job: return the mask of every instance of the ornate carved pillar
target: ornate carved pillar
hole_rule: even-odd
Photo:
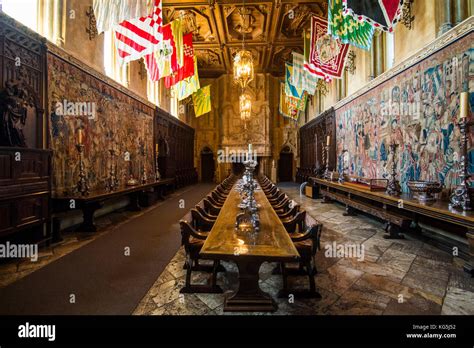
[[[453,26],[451,20],[451,0],[437,0],[437,4],[438,22],[438,36],[439,36],[451,29]]]

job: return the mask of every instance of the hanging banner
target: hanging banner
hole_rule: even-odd
[[[393,32],[393,29],[399,20],[402,12],[403,0],[342,0],[344,15],[352,16],[355,20],[367,22],[376,28],[388,32]]]
[[[343,72],[349,45],[348,44],[344,44],[338,39],[333,38],[332,36],[328,34],[328,25],[327,21],[316,16],[312,16],[311,27],[311,44],[308,65],[308,69],[318,72],[322,72],[323,79],[325,75],[337,78],[341,78]]]
[[[303,111],[298,109],[298,107],[303,107],[302,105],[303,103],[305,108],[306,104],[307,98],[305,93],[304,100],[298,99],[291,97],[287,96],[285,90],[285,83],[280,81],[280,93],[279,108],[279,112],[282,116],[290,118],[296,121],[303,112]]]
[[[197,59],[198,58],[194,57],[194,74],[190,77],[178,82],[177,84],[173,86],[176,95],[179,101],[183,100],[192,94],[198,91],[200,86],[197,63]]]
[[[314,95],[317,85],[318,78],[304,69],[305,60],[304,55],[300,54],[296,52],[293,52],[293,85],[301,84],[301,88],[309,94]]]
[[[153,81],[157,81],[162,78],[178,72],[180,66],[178,57],[179,51],[177,48],[182,40],[183,35],[182,30],[182,24],[181,19],[177,19],[164,26],[162,30],[163,34],[162,47],[158,50],[149,55],[145,56],[145,60],[149,78]]]
[[[178,57],[182,57],[183,63],[179,66],[178,70],[165,78],[165,86],[168,88],[189,77],[193,76],[194,72],[194,53],[193,48],[192,33],[189,33],[182,36],[182,41],[181,45],[177,44],[176,47]]]
[[[329,0],[328,13],[328,22],[329,24],[328,31],[334,38],[339,39],[343,43],[352,45],[362,49],[369,50],[371,46],[375,28],[369,23],[355,19],[349,15],[347,16],[343,14],[343,8],[342,4],[343,0]]]
[[[114,27],[116,47],[118,52],[118,56],[122,64],[139,59],[161,48],[163,36],[162,25],[163,21],[162,14],[162,5],[161,0],[154,0],[153,13],[145,17],[131,19],[122,22]]]
[[[195,93],[192,95],[195,113],[195,117],[199,117],[211,111],[211,92],[210,90],[211,84],[200,89]]]
[[[302,83],[301,82],[298,88],[294,85],[292,83],[294,73],[293,66],[291,63],[286,62],[285,65],[285,91],[286,95],[300,99],[303,95]]]
[[[133,19],[137,19],[142,17],[146,17],[152,14],[153,8],[154,0],[149,0],[145,1],[141,0],[94,0],[93,3],[94,16],[95,16],[98,34],[112,29],[121,22]]]

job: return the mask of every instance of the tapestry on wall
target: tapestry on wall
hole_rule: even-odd
[[[154,172],[153,156],[148,155],[153,153],[153,121],[154,109],[146,105],[52,54],[48,54],[48,91],[50,123],[49,145],[53,151],[53,195],[60,196],[76,194],[76,186],[79,170],[79,156],[76,146],[78,139],[78,129],[83,127],[84,160],[88,183],[91,191],[105,189],[111,164],[115,165],[120,186],[124,186],[131,174],[136,179],[140,178],[144,167],[149,174]],[[110,150],[114,150],[116,155],[112,164]]]
[[[337,125],[337,139],[338,169],[347,168],[348,174],[369,178],[388,178],[390,167],[389,146],[392,141],[399,145],[396,156],[397,170],[403,191],[408,193],[407,181],[412,180],[440,181],[449,190],[459,183],[459,172],[461,153],[460,133],[458,125],[459,119],[459,93],[469,88],[471,95],[470,101],[472,110],[474,82],[474,57],[473,38],[474,34],[470,34],[383,83],[340,108],[336,111]],[[470,135],[471,143],[468,157],[473,159],[474,149],[472,147],[473,131]],[[470,171],[474,173],[471,160]]]

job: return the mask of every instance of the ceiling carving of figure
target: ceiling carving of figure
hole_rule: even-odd
[[[241,20],[241,21],[235,24],[234,27],[235,30],[243,35],[248,34],[250,34],[253,30],[254,29],[253,25],[256,21],[255,17],[252,15],[252,11],[250,8],[241,6],[243,7],[238,7],[238,12],[240,16]]]
[[[198,67],[205,68],[223,68],[221,62],[219,55],[215,52],[211,50],[196,50],[195,53],[198,60]]]

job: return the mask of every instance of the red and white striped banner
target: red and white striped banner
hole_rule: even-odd
[[[150,54],[159,49],[163,38],[162,27],[163,23],[162,12],[162,4],[161,0],[155,0],[153,12],[152,14],[148,16],[121,22],[120,24],[114,27],[115,32],[116,44],[120,61],[124,63],[139,59],[144,56]]]

